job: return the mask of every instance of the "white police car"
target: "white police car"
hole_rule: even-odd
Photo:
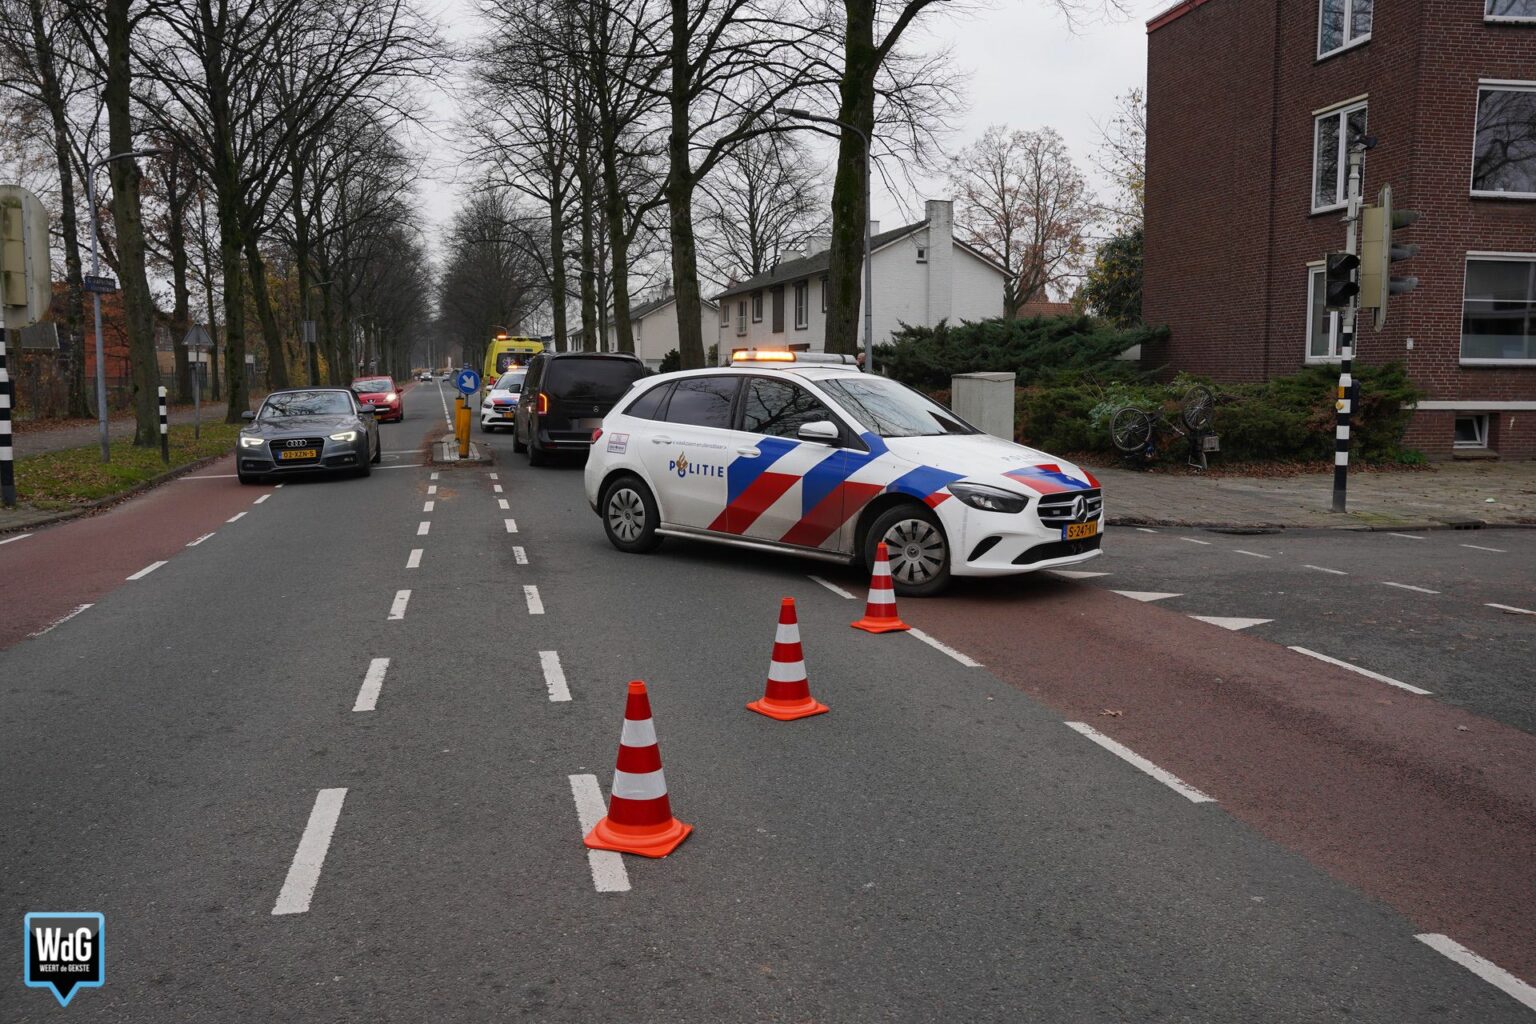
[[[955,576],[996,576],[1078,564],[1100,555],[1103,515],[1101,491],[1092,474],[1050,455],[979,432],[948,410],[906,386],[832,362],[784,352],[757,351],[733,355],[732,366],[657,375],[637,381],[596,432],[584,474],[587,497],[615,547],[633,553],[653,550],[664,536],[681,536],[838,561],[869,564],[881,539],[886,542],[897,591],[911,596],[937,593]]]
[[[483,432],[489,432],[499,427],[514,429],[514,419],[521,391],[526,375],[526,370],[519,369],[506,372],[490,386],[480,406],[480,427]]]

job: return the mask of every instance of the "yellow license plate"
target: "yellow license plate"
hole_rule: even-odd
[[[1097,521],[1082,523],[1068,524],[1063,527],[1063,540],[1077,540],[1089,538],[1097,535],[1099,525]]]
[[[318,452],[313,449],[304,449],[302,450],[285,450],[278,453],[279,460],[296,460],[313,459],[318,457]]]

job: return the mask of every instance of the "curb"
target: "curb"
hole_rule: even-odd
[[[1536,522],[1502,522],[1473,519],[1438,521],[1412,521],[1389,524],[1352,523],[1337,525],[1309,525],[1255,522],[1224,522],[1196,521],[1133,515],[1107,517],[1106,525],[1136,527],[1140,526],[1193,529],[1244,533],[1316,530],[1343,532],[1383,532],[1498,529],[1536,529]]]
[[[110,507],[193,471],[207,466],[229,454],[221,453],[191,462],[141,482],[128,489],[105,498],[22,525],[0,528],[0,534],[20,532],[42,528],[89,515]]]

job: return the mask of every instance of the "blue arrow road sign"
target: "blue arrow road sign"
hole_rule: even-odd
[[[456,387],[463,394],[467,396],[478,390],[480,386],[480,375],[472,369],[466,368],[458,372],[456,379]]]

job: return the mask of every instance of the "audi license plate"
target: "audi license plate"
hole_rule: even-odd
[[[279,461],[293,460],[301,460],[314,459],[318,457],[318,450],[314,449],[297,449],[293,450],[283,450],[278,453]]]
[[[1062,540],[1078,540],[1090,538],[1098,534],[1098,521],[1090,521],[1092,522],[1067,524],[1063,526]]]

